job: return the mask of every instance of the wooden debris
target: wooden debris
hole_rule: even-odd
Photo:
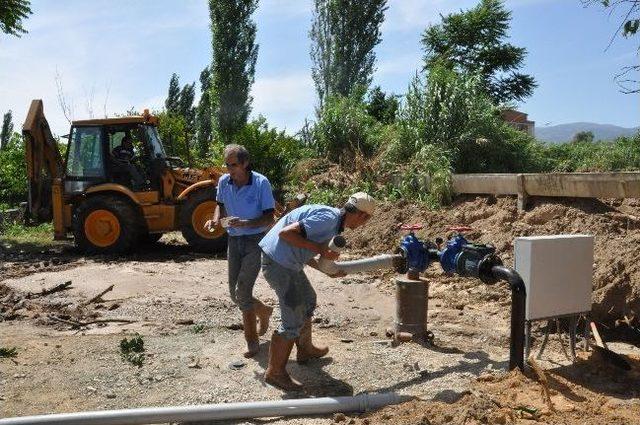
[[[27,294],[26,298],[30,299],[44,296],[57,292],[68,289],[71,285],[73,281],[67,281],[61,284],[60,284],[48,289],[43,289],[41,292],[37,293],[31,293]]]
[[[105,289],[95,296],[93,297],[89,300],[82,304],[83,305],[85,306],[97,301],[100,300],[103,295],[113,290],[114,286],[115,285],[111,285]]]
[[[117,318],[109,319],[96,319],[88,321],[78,321],[69,319],[65,319],[58,317],[54,315],[48,315],[47,317],[52,320],[67,324],[75,328],[81,327],[85,327],[92,324],[101,323],[133,323],[137,322],[136,320],[124,319],[115,319]]]

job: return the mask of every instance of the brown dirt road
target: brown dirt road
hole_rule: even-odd
[[[5,320],[0,323],[1,346],[18,348],[16,360],[0,359],[0,415],[7,416],[100,409],[278,399],[289,396],[263,383],[262,374],[266,365],[267,339],[262,339],[261,354],[236,371],[228,366],[241,358],[242,331],[237,329],[239,314],[226,295],[226,265],[223,259],[190,253],[175,235],[166,235],[160,244],[126,259],[80,257],[67,249],[23,254],[4,251],[0,293]],[[475,423],[515,423],[522,421],[581,424],[585,415],[545,416],[531,394],[529,401],[505,402],[512,395],[540,389],[522,377],[502,376],[508,360],[509,292],[502,286],[489,287],[467,279],[445,277],[434,265],[426,275],[430,279],[429,326],[436,336],[436,347],[426,348],[410,343],[393,348],[385,342],[384,330],[392,324],[394,307],[392,275],[359,275],[334,280],[310,269],[309,275],[319,296],[315,327],[317,338],[331,347],[330,357],[302,366],[289,362],[290,373],[307,384],[307,396],[349,395],[365,391],[396,391],[433,401],[412,403],[353,420],[359,423]],[[639,207],[628,203],[591,210],[581,205],[539,204],[525,214],[516,213],[513,199],[459,199],[453,208],[435,213],[408,206],[385,206],[364,234],[346,234],[352,247],[347,255],[360,256],[391,250],[400,236],[391,226],[402,221],[420,221],[429,226],[422,232],[430,236],[443,235],[447,224],[468,224],[477,229],[471,238],[485,242],[494,241],[508,263],[513,235],[587,231],[597,231],[596,295],[600,279],[622,268],[624,276],[613,275],[610,284],[631,288],[622,297],[638,294],[637,247],[627,241],[640,238]],[[554,396],[569,397],[574,409],[567,412],[584,411],[613,420],[604,423],[635,423],[616,418],[615,412],[640,412],[638,383],[633,375],[620,377],[587,359],[576,368],[565,358],[555,335],[541,364],[554,373]],[[120,340],[137,332],[143,336],[146,348],[144,365],[139,368],[121,360],[118,347]],[[482,406],[486,399],[501,406],[493,417],[460,413],[470,402]],[[24,301],[25,295],[71,280],[72,289]],[[129,319],[135,323],[100,323],[78,328],[49,316],[70,322],[97,319]],[[274,295],[261,276],[256,287],[257,296],[274,305]],[[115,287],[98,302],[82,308],[81,304],[110,285]],[[329,423],[333,418],[296,418],[282,421],[289,423]],[[636,298],[610,299],[626,313]],[[630,344],[612,346],[617,350],[636,351]],[[576,376],[598,371],[585,382]],[[606,265],[617,249],[619,262]],[[594,400],[601,405],[619,407],[595,410]]]

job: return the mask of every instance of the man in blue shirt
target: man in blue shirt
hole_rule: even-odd
[[[265,305],[251,294],[260,268],[261,249],[258,244],[274,221],[275,201],[273,197],[271,185],[266,177],[250,169],[248,151],[241,145],[232,144],[225,147],[224,154],[225,164],[229,173],[221,176],[218,182],[216,198],[217,206],[212,220],[205,224],[212,231],[222,222],[228,233],[228,279],[230,296],[242,312],[244,333],[248,349],[243,355],[248,358],[255,356],[259,350],[259,335],[264,335],[268,329],[269,321],[273,308]]]
[[[353,229],[361,226],[370,218],[375,208],[375,200],[365,193],[360,192],[351,196],[342,209],[321,205],[306,205],[295,209],[280,219],[259,243],[262,250],[262,271],[265,278],[277,294],[281,313],[281,323],[272,336],[269,357],[268,367],[265,373],[265,382],[288,391],[301,390],[301,384],[292,379],[286,371],[286,364],[294,344],[297,345],[297,363],[304,363],[310,359],[322,357],[328,353],[328,348],[314,346],[312,342],[311,321],[316,305],[316,294],[303,270],[306,264],[318,269],[315,255],[331,260],[337,259],[339,254],[329,249],[328,244],[332,238],[342,232],[345,227]]]

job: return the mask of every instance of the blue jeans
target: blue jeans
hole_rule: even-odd
[[[241,311],[250,311],[253,307],[253,297],[252,293],[260,268],[260,262],[261,250],[258,244],[260,240],[264,237],[264,233],[254,234],[256,235],[233,236],[229,236],[228,241],[228,279],[230,296],[232,301],[237,304]]]
[[[278,334],[287,339],[295,339],[299,337],[300,330],[303,326],[305,321],[311,318],[316,307],[317,296],[315,291],[312,287],[310,282],[303,270],[297,271],[284,267],[276,262],[263,252],[262,255],[262,271],[265,278],[269,284],[275,291],[278,298],[281,315],[281,322],[277,330]]]

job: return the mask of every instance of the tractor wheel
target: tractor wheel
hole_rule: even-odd
[[[139,244],[149,245],[157,243],[161,238],[163,235],[163,233],[153,233],[145,232],[140,235]]]
[[[190,246],[197,251],[211,253],[219,253],[226,251],[227,241],[227,232],[220,226],[210,233],[204,226],[205,222],[212,219],[217,204],[215,201],[216,191],[215,187],[202,190],[199,190],[189,196],[183,205],[180,212],[180,227],[182,234]]]
[[[76,207],[73,218],[73,232],[76,246],[83,252],[94,254],[120,254],[128,252],[135,246],[139,239],[142,228],[141,223],[142,219],[135,207],[128,202],[116,196],[95,196],[87,199]]]

